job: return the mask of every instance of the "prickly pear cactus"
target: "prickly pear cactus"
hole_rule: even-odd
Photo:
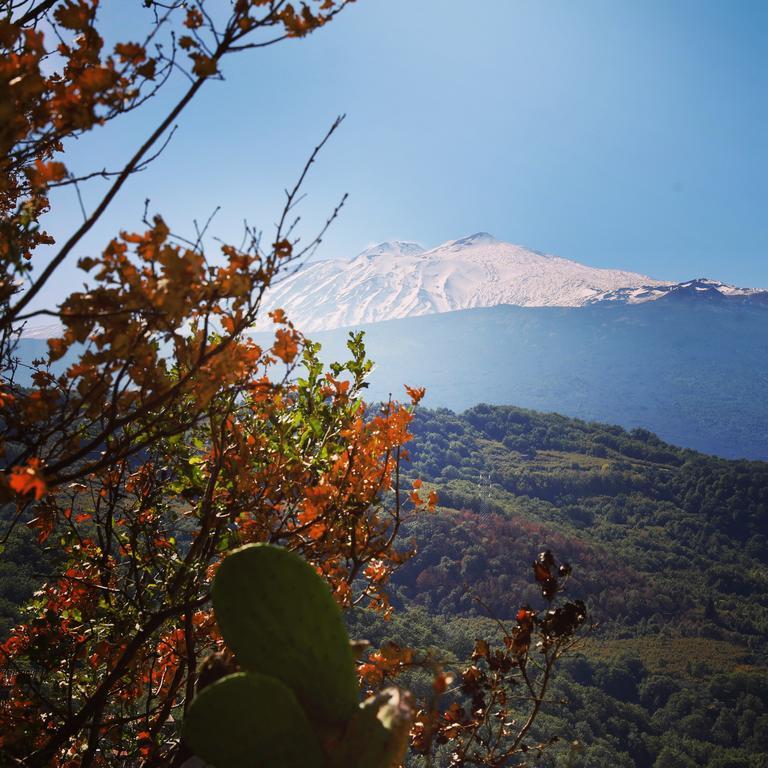
[[[415,707],[411,695],[396,688],[387,688],[360,705],[355,715],[349,723],[341,747],[332,757],[332,765],[336,768],[351,766],[358,768],[387,768],[399,765],[407,748],[409,732],[414,719]]]
[[[270,766],[289,768],[323,768],[325,761],[315,733],[291,690],[273,677],[248,673],[237,673],[223,678],[207,687],[196,697],[185,718],[183,728],[183,739],[196,755],[217,768],[259,768]]]
[[[358,706],[359,694],[353,657],[341,612],[325,583],[308,563],[296,554],[275,546],[256,544],[239,549],[224,560],[217,573],[213,590],[213,604],[217,622],[225,639],[243,669],[275,676],[292,690],[310,719],[318,724],[338,724],[348,721]]]
[[[221,563],[213,587],[214,612],[223,636],[243,672],[226,676],[202,690],[192,703],[184,720],[183,739],[199,757],[216,768],[387,768],[401,764],[415,710],[409,695],[390,688],[360,705],[353,653],[340,611],[327,586],[311,566],[294,553],[269,545],[255,544],[234,551]]]

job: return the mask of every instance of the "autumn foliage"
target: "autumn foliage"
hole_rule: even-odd
[[[33,527],[41,544],[57,548],[61,572],[43,586],[0,652],[8,686],[0,711],[0,748],[5,759],[29,765],[167,765],[180,757],[178,723],[193,696],[198,663],[221,642],[210,610],[210,580],[223,554],[238,544],[265,540],[298,551],[323,574],[340,604],[367,603],[386,612],[385,581],[408,553],[394,548],[401,509],[396,479],[401,447],[408,439],[409,408],[392,403],[370,413],[359,399],[369,365],[359,337],[350,339],[350,360],[326,371],[317,359],[318,349],[276,311],[274,343],[260,347],[246,333],[257,317],[262,296],[281,268],[307,254],[320,238],[299,250],[291,210],[314,153],[286,201],[275,232],[267,243],[249,226],[241,243],[207,251],[204,240],[177,237],[159,214],[147,219],[142,231],[119,231],[99,254],[78,254],[88,287],[70,295],[55,309],[35,309],[35,298],[106,210],[126,179],[157,155],[172,123],[207,80],[218,76],[224,58],[236,52],[307,34],[331,20],[348,2],[291,3],[237,0],[212,9],[202,2],[135,4],[148,20],[146,39],[106,46],[98,25],[109,4],[91,0],[8,4],[0,25],[0,112],[1,320],[2,496],[14,509],[4,517],[4,538],[19,524]],[[182,69],[190,85],[122,168],[78,171],[68,168],[64,142],[90,132],[159,95],[173,71]],[[66,241],[54,243],[43,227],[52,188],[77,187],[97,177],[108,181],[108,193]],[[48,356],[26,371],[14,353],[25,322],[37,316],[54,316],[63,331],[49,342]],[[65,360],[63,372],[53,372],[52,364]]]
[[[228,2],[132,0],[146,22],[145,38],[106,44],[101,23],[113,4],[104,0],[7,0],[0,15],[0,321],[0,387],[2,540],[18,526],[33,528],[40,544],[57,552],[58,572],[39,588],[21,623],[0,647],[3,698],[0,702],[0,752],[3,764],[68,767],[180,765],[186,757],[178,726],[195,695],[201,663],[223,648],[210,605],[211,582],[227,551],[250,542],[269,542],[297,552],[323,576],[340,606],[364,605],[387,614],[390,609],[385,587],[392,572],[412,554],[397,538],[403,514],[436,507],[437,495],[416,482],[404,492],[399,481],[411,413],[425,391],[408,387],[407,406],[392,402],[369,409],[361,399],[370,365],[359,334],[349,337],[349,360],[325,369],[318,359],[319,346],[306,339],[281,311],[273,312],[274,339],[259,346],[248,333],[259,314],[262,296],[282,269],[310,254],[325,230],[300,247],[294,211],[305,176],[337,122],[305,163],[269,238],[247,224],[241,242],[210,248],[204,230],[189,238],[176,233],[160,214],[145,215],[143,225],[116,231],[99,253],[82,253],[82,238],[107,212],[126,180],[159,156],[184,108],[234,53],[308,35],[332,20],[352,0],[315,0],[296,5],[279,0],[232,0]],[[123,168],[70,168],[65,143],[164,96],[175,73],[187,82],[157,125],[149,126]],[[107,185],[101,200],[59,243],[44,230],[53,189],[76,191],[96,178]],[[413,735],[418,752],[428,751],[433,742],[458,739],[481,725],[428,710]],[[25,324],[42,316],[61,325],[44,358],[29,365],[16,354]],[[77,259],[87,285],[52,308],[39,309],[40,294],[66,261]],[[384,649],[359,662],[361,678],[374,688],[414,660],[407,650]],[[503,653],[524,674],[518,628]],[[491,692],[505,683],[477,677],[476,685]],[[438,670],[434,690],[444,694],[446,677]],[[495,658],[477,651],[480,667]]]

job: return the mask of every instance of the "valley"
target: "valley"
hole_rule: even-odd
[[[768,649],[764,643],[768,632],[768,464],[726,461],[675,448],[643,430],[631,431],[508,407],[478,406],[458,415],[443,409],[417,413],[411,473],[441,492],[437,514],[415,517],[406,528],[420,551],[394,578],[398,610],[390,624],[360,613],[351,624],[358,636],[413,645],[457,668],[470,655],[475,638],[499,635],[494,620],[511,621],[518,605],[542,601],[530,577],[530,562],[546,547],[575,567],[568,595],[585,599],[596,627],[558,673],[557,689],[538,730],[543,740],[551,732],[580,745],[576,753],[560,745],[535,763],[540,766],[619,766],[626,768],[694,766],[743,768],[768,765]],[[414,685],[426,684],[416,675]]]

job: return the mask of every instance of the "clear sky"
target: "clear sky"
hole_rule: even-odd
[[[223,207],[212,228],[219,237],[236,239],[244,216],[268,230],[281,206],[281,190],[293,181],[309,152],[339,112],[349,116],[314,170],[302,209],[308,235],[346,191],[351,200],[321,248],[319,257],[351,257],[371,243],[393,238],[415,240],[428,246],[484,230],[501,239],[592,265],[629,269],[672,281],[703,275],[746,286],[768,287],[768,2],[761,0],[360,0],[330,25],[310,38],[230,58],[225,67],[226,82],[211,82],[180,120],[180,128],[168,149],[152,168],[133,179],[79,255],[102,245],[116,229],[138,225],[145,197],[179,230],[191,230],[191,218],[205,219],[217,204]],[[136,144],[144,117],[140,116],[77,146],[72,157],[121,162]],[[52,223],[55,230],[78,219],[78,207],[64,200]],[[97,201],[98,187],[86,192],[86,203]]]

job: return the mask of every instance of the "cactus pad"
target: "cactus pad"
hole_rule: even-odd
[[[395,688],[387,688],[363,702],[349,723],[340,750],[332,756],[332,764],[334,768],[392,768],[401,764],[408,744],[409,733],[416,711],[412,696]]]
[[[193,701],[184,719],[183,738],[188,747],[208,764],[217,768],[324,768],[324,759],[314,732],[292,692],[279,681],[268,676],[249,673],[237,673],[223,678],[204,689]]]
[[[228,645],[234,652],[242,669],[276,677],[292,690],[310,721],[317,725],[343,724],[356,712],[359,698],[354,661],[342,615],[327,585],[309,564],[296,554],[275,546],[254,543],[235,551],[224,559],[217,573],[213,589],[213,601],[217,622]]]

